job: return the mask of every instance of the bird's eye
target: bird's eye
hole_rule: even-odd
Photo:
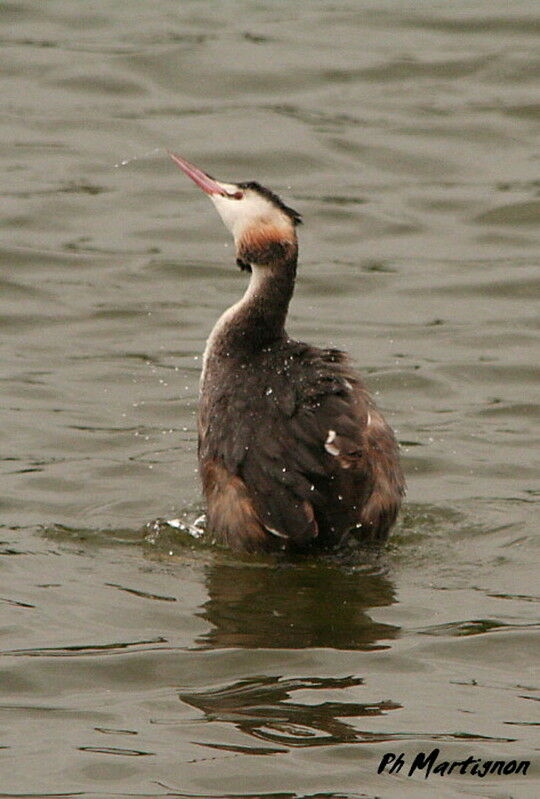
[[[242,191],[238,191],[230,195],[233,199],[239,200],[243,198],[244,195]]]

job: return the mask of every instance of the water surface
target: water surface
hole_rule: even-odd
[[[538,536],[538,266],[540,203],[538,171],[538,5],[533,2],[315,2],[302,9],[285,2],[69,2],[5,2],[0,10],[3,80],[1,163],[4,193],[0,254],[0,323],[2,335],[1,517],[0,796],[162,797],[167,796],[536,797],[538,793]],[[195,418],[201,350],[214,320],[244,289],[227,234],[208,201],[166,159],[170,147],[224,180],[256,179],[273,188],[304,215],[299,278],[288,329],[297,338],[348,349],[401,439],[409,487],[407,504],[386,552],[379,557],[275,561],[220,552],[178,531],[144,537],[143,526],[158,517],[194,521],[201,509],[196,464]],[[537,759],[527,777],[412,777],[376,774],[383,753],[429,751],[436,745],[448,759]]]

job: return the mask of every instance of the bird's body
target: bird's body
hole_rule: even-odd
[[[271,192],[255,183],[221,184],[176,155],[171,157],[211,198],[236,240],[238,265],[252,273],[245,296],[222,315],[211,334],[205,351],[199,410],[199,465],[207,507],[208,527],[216,541],[246,551],[337,545],[351,533],[367,542],[384,541],[400,507],[404,486],[395,437],[342,351],[324,350],[288,338],[284,325],[296,278],[297,252],[296,226],[301,218]]]

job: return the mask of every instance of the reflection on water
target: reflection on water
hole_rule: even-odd
[[[302,648],[311,647],[326,647],[349,650],[371,650],[388,648],[389,642],[399,634],[399,627],[375,622],[369,615],[370,608],[391,605],[395,600],[395,588],[384,574],[362,572],[314,562],[304,565],[300,563],[267,568],[254,565],[208,565],[205,571],[208,598],[202,610],[202,617],[211,624],[210,630],[199,638],[198,644],[215,648],[232,647]]]
[[[207,721],[219,721],[235,725],[240,732],[274,745],[299,747],[349,743],[360,740],[371,740],[343,719],[384,715],[391,710],[397,709],[401,706],[388,700],[364,704],[352,702],[326,701],[304,703],[290,701],[296,691],[325,692],[348,688],[362,684],[362,678],[347,677],[342,679],[330,678],[284,679],[276,677],[261,677],[240,682],[222,689],[179,694],[182,701],[202,711]],[[209,745],[224,750],[264,754],[287,751],[282,748],[241,747],[215,743]]]
[[[380,732],[357,728],[367,718],[373,719],[403,708],[400,704],[388,699],[364,703],[341,701],[313,701],[311,691],[332,692],[362,685],[363,679],[350,677],[339,679],[330,678],[284,679],[277,677],[260,677],[235,683],[222,689],[179,693],[180,700],[202,712],[206,721],[212,723],[218,722],[233,726],[241,733],[275,746],[271,748],[249,745],[237,745],[198,740],[206,747],[246,754],[279,754],[288,751],[288,747],[309,747],[357,743],[377,743],[413,740],[434,741],[469,741],[514,742],[515,738],[468,734],[463,732],[449,733],[432,732],[410,733],[395,730]],[[308,692],[309,702],[290,701],[295,691]],[[362,722],[347,722],[343,719],[362,719]]]

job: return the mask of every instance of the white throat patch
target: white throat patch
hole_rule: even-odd
[[[255,230],[262,226],[271,226],[283,230],[284,234],[291,229],[292,223],[288,216],[268,199],[252,189],[244,189],[242,199],[215,194],[210,197],[222,219],[225,225],[232,233],[237,243],[247,230]],[[239,189],[233,184],[220,183],[226,191],[233,194]]]

